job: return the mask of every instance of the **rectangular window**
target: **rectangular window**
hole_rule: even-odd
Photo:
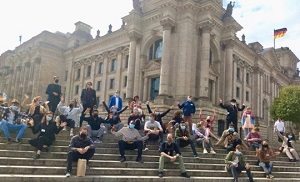
[[[79,93],[79,85],[76,85],[75,88],[75,95],[78,95]]]
[[[116,59],[112,59],[111,64],[111,71],[116,71],[116,67],[117,67],[116,63]]]
[[[76,80],[79,80],[80,79],[81,69],[82,68],[78,68],[76,74]]]
[[[209,57],[209,64],[212,65],[213,63],[213,59],[212,50],[210,48]]]
[[[86,72],[86,77],[90,77],[91,75],[91,65],[89,65],[88,67],[87,65]]]
[[[213,83],[214,85],[213,80],[209,80],[208,91],[208,96],[210,100],[211,102],[213,98]]]
[[[96,101],[99,106],[100,99],[100,96],[98,96],[97,98],[96,96]]]
[[[126,93],[124,93],[123,96],[123,100],[127,99],[126,98]]]
[[[96,90],[99,91],[101,90],[101,81],[99,81],[97,82],[97,86]]]
[[[250,74],[248,73],[246,73],[246,84],[248,84],[249,86],[250,82]]]
[[[98,65],[98,74],[102,74],[103,72],[103,63],[101,61]]]
[[[124,87],[128,86],[127,85],[127,76],[125,76],[124,79]]]
[[[249,101],[250,95],[248,91],[246,91],[246,101]]]
[[[110,79],[110,87],[108,88],[113,89],[114,89],[115,85],[115,79]]]
[[[240,88],[238,87],[236,87],[236,97],[239,98],[240,98]]]
[[[124,68],[128,68],[129,60],[129,55],[126,55],[125,63]]]
[[[237,80],[240,80],[240,68],[238,67],[236,71],[236,76]]]
[[[67,81],[68,77],[68,71],[65,71],[65,79],[63,80]]]

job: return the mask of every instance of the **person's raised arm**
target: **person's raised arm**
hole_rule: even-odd
[[[147,101],[146,104],[149,115],[150,113],[151,115],[152,111],[149,105],[149,101]]]
[[[129,106],[130,105],[126,105],[122,110],[116,112],[119,114],[123,113]]]
[[[103,99],[102,103],[107,112],[110,113],[109,107],[107,105]]]
[[[219,106],[222,108],[227,109],[227,105],[224,105],[222,100],[220,98],[219,100]]]
[[[169,113],[173,107],[173,105],[169,107],[171,108],[167,110],[160,115],[162,117],[163,117]]]

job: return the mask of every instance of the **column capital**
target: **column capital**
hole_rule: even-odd
[[[142,37],[142,36],[139,32],[135,31],[130,31],[129,33],[128,31],[128,36],[131,42],[132,41],[137,41],[141,39]]]
[[[168,17],[164,18],[160,21],[160,23],[163,28],[163,30],[170,30],[175,26],[175,22],[172,18]]]
[[[201,29],[203,33],[210,33],[214,27],[215,26],[213,22],[209,20],[206,21],[198,23],[198,28],[199,28]]]
[[[235,41],[231,39],[227,39],[229,40],[225,40],[221,41],[221,45],[223,45],[226,49],[230,49],[231,48],[232,49],[234,47],[235,43]]]

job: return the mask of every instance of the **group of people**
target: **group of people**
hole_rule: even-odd
[[[8,143],[13,142],[20,142],[27,127],[31,128],[33,133],[39,133],[38,137],[30,140],[29,143],[36,149],[34,159],[39,159],[42,151],[49,151],[49,148],[55,140],[55,135],[69,127],[71,139],[67,160],[67,172],[66,176],[69,177],[72,169],[72,162],[81,159],[85,159],[89,161],[95,153],[95,143],[101,143],[103,135],[108,131],[117,136],[122,136],[118,143],[120,155],[120,162],[126,162],[125,150],[132,150],[137,149],[137,155],[136,162],[142,162],[142,155],[143,151],[147,150],[147,145],[149,141],[157,141],[160,153],[158,175],[159,177],[163,177],[164,164],[166,158],[172,162],[178,161],[182,177],[190,178],[185,169],[182,154],[181,156],[180,148],[190,145],[194,159],[199,159],[196,149],[197,145],[203,147],[203,153],[217,154],[213,148],[213,139],[218,141],[215,145],[223,145],[229,152],[225,159],[226,169],[232,173],[235,181],[238,181],[238,175],[242,170],[246,170],[249,180],[253,181],[250,166],[245,160],[243,153],[243,149],[253,148],[256,152],[258,160],[258,165],[262,167],[266,174],[266,178],[273,178],[272,171],[272,160],[282,152],[286,153],[291,161],[299,161],[299,157],[294,147],[293,143],[295,136],[290,133],[286,134],[283,122],[280,120],[275,123],[274,129],[283,145],[280,151],[275,152],[270,148],[267,140],[263,140],[259,132],[259,128],[255,126],[255,118],[251,108],[244,105],[240,108],[234,99],[230,100],[230,105],[225,105],[220,98],[220,107],[227,110],[226,127],[220,138],[214,135],[213,130],[213,125],[216,118],[216,112],[211,116],[204,118],[201,109],[199,115],[199,122],[195,125],[192,120],[193,116],[196,112],[196,108],[191,96],[188,96],[186,101],[180,104],[178,101],[178,110],[174,113],[174,117],[168,122],[164,124],[163,119],[174,107],[172,106],[167,110],[162,112],[156,107],[152,112],[148,100],[146,103],[148,114],[143,111],[141,102],[138,96],[134,97],[132,102],[122,108],[123,101],[119,96],[119,91],[115,92],[108,105],[103,100],[102,103],[107,113],[104,117],[99,116],[98,105],[95,91],[92,87],[92,82],[86,82],[86,88],[81,92],[80,102],[76,99],[70,101],[68,105],[65,105],[58,77],[54,77],[54,83],[48,85],[46,92],[48,95],[48,100],[44,102],[41,96],[33,97],[32,103],[26,105],[27,95],[21,105],[17,100],[13,100],[11,106],[5,105],[1,106],[3,113],[0,124]],[[241,125],[244,132],[244,139],[242,140],[238,131],[238,111],[242,111],[246,108],[241,117]],[[127,123],[128,127],[124,127],[124,122],[121,121],[120,115],[129,108],[130,112]],[[80,113],[80,130],[78,135],[74,136],[75,120]],[[19,131],[16,137],[13,141],[10,136],[10,131]],[[21,107],[27,109],[25,114],[21,112]],[[82,126],[84,120],[87,122],[87,126]],[[167,134],[166,141],[164,139],[164,134]]]

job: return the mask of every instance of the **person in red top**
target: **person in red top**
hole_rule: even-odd
[[[244,131],[244,137],[246,140],[248,133],[250,133],[254,127],[255,123],[256,123],[254,114],[253,113],[250,107],[247,107],[245,111],[243,113],[241,120],[242,128]]]
[[[261,146],[262,138],[259,132],[259,128],[258,127],[254,127],[250,133],[248,134],[246,139],[249,145],[255,149],[259,149]]]
[[[213,137],[214,139],[219,140],[219,138],[213,134],[213,127],[212,127],[214,122],[216,119],[215,109],[213,115],[211,116],[207,116],[206,119],[204,119],[202,114],[202,110],[203,109],[199,108],[200,111],[199,116],[199,121],[200,119],[199,124],[202,120],[205,124],[205,128],[209,129],[206,131],[209,131],[209,136]]]

